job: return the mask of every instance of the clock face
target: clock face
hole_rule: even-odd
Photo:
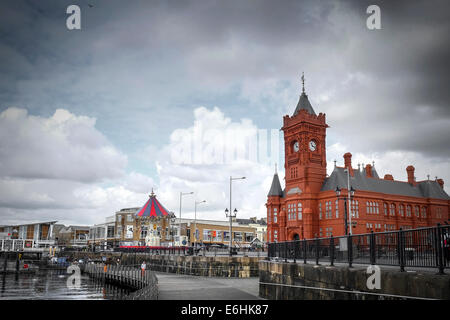
[[[299,151],[299,142],[297,141],[295,141],[293,147],[294,151],[297,152]]]
[[[315,151],[316,149],[316,142],[313,140],[312,139],[309,143],[309,148],[311,151]]]

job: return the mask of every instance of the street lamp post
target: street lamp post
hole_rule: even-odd
[[[187,195],[193,194],[195,192],[188,192],[186,193],[180,192],[180,206],[179,213],[180,217],[179,230],[180,233],[179,237],[179,241],[181,244],[181,228],[182,224],[181,217],[182,199],[182,196]]]
[[[232,181],[235,180],[240,180],[245,179],[245,177],[235,178],[234,179],[231,175],[230,177],[230,210],[229,212],[227,208],[225,211],[226,216],[229,217],[230,221],[230,233],[229,255],[232,256],[232,218],[235,217],[236,217],[237,211],[237,209],[235,209],[233,213],[231,210],[232,210]]]
[[[174,248],[174,225],[176,221],[176,217],[174,213],[172,212],[171,211],[170,220],[171,224],[170,225],[170,231],[172,243],[172,248]]]
[[[338,200],[344,200],[345,223],[345,233],[346,237],[350,232],[350,236],[352,233],[351,216],[350,219],[350,231],[348,231],[348,217],[347,202],[347,198],[350,205],[350,202],[353,198],[355,191],[352,186],[349,190],[347,197],[343,196],[342,198],[341,195],[341,189],[337,186],[335,191]]]
[[[197,236],[196,219],[196,215],[197,205],[203,203],[204,203],[207,201],[205,200],[201,201],[195,201],[195,209],[194,226],[194,243],[195,251],[197,248]]]

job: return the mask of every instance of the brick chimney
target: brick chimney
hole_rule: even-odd
[[[373,177],[372,172],[372,166],[369,164],[367,164],[365,168],[366,176],[367,177],[371,177],[371,178]]]
[[[343,157],[344,157],[345,168],[349,169],[349,172],[352,177],[353,175],[353,170],[351,162],[352,154],[348,152],[346,153],[345,153]]]
[[[444,187],[444,180],[442,179],[437,179],[438,184],[440,185],[443,190]]]
[[[416,183],[414,175],[415,168],[411,165],[406,168],[408,179],[408,183],[409,183],[414,186],[416,185]]]
[[[389,180],[393,181],[394,179],[392,175],[390,174],[385,174],[384,179],[385,180]]]

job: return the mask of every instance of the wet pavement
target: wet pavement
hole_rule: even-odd
[[[169,273],[155,272],[158,279],[159,295],[159,300],[258,300],[263,299],[258,296],[259,288],[259,278],[255,277],[249,278],[227,278],[209,277],[182,275]]]

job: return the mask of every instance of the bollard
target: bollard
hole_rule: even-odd
[[[330,265],[333,266],[334,266],[334,252],[335,248],[334,243],[334,238],[335,237],[331,236],[330,243]]]

